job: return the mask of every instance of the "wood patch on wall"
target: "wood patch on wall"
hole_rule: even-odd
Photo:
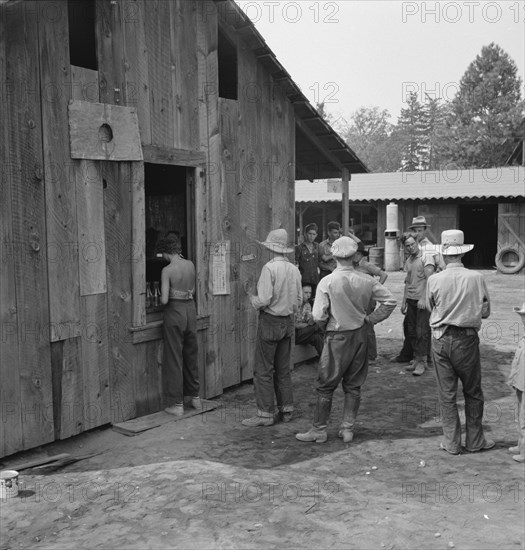
[[[83,159],[119,161],[141,161],[143,158],[138,121],[137,112],[135,108],[73,100],[68,105],[69,115],[71,158]]]

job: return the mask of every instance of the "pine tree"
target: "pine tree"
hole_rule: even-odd
[[[443,143],[448,159],[463,168],[480,168],[501,166],[510,155],[514,139],[519,133],[519,128],[523,115],[523,103],[521,99],[521,80],[518,76],[516,64],[505,51],[495,44],[483,47],[480,55],[470,64],[460,82],[458,93],[451,103],[447,123],[449,138]]]
[[[448,139],[448,133],[446,123],[447,106],[441,104],[441,98],[431,98],[427,96],[424,104],[426,131],[424,136],[425,146],[427,149],[427,156],[425,159],[425,169],[430,170],[438,170],[444,165],[446,150],[442,143]]]
[[[400,142],[402,153],[401,169],[404,171],[411,171],[424,170],[428,169],[429,161],[429,122],[427,113],[423,105],[419,102],[417,93],[411,93],[407,100],[407,107],[402,109],[399,117],[396,131],[394,137]]]

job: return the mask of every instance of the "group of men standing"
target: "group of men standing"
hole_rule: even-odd
[[[456,230],[443,231],[441,247],[433,246],[424,233],[428,225],[423,217],[415,217],[411,229],[413,233],[403,235],[402,242],[408,254],[406,266],[407,275],[402,305],[405,321],[406,344],[399,358],[404,360],[411,353],[415,360],[408,368],[416,375],[422,374],[428,366],[430,329],[432,332],[432,360],[435,367],[439,398],[443,412],[443,440],[440,447],[453,455],[461,450],[461,428],[456,400],[458,380],[462,380],[467,420],[465,448],[473,452],[493,448],[494,442],[484,437],[482,425],[483,407],[478,331],[484,318],[490,314],[489,296],[482,275],[464,268],[460,258],[474,247],[463,243],[463,232]],[[324,328],[324,340],[318,368],[317,400],[311,429],[295,436],[301,441],[322,443],[327,440],[327,429],[334,391],[341,381],[345,396],[343,414],[338,433],[345,443],[352,441],[363,386],[368,372],[369,330],[390,315],[398,304],[391,292],[376,278],[356,269],[355,257],[360,247],[357,239],[338,235],[333,234],[329,249],[326,241],[315,246],[316,227],[305,251],[306,256],[316,254],[336,264],[324,274],[320,264],[320,279],[311,282],[315,289],[315,298],[311,315],[314,322]],[[289,365],[295,314],[304,301],[300,270],[286,257],[295,250],[289,244],[285,229],[278,229],[270,232],[266,240],[260,243],[274,253],[274,258],[263,266],[256,293],[250,296],[251,303],[259,312],[254,378],[257,415],[242,421],[245,426],[271,426],[279,413],[282,422],[291,422],[293,413],[292,383]],[[278,405],[275,410],[274,395]]]

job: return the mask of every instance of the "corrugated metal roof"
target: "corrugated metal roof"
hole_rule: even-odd
[[[525,197],[525,166],[506,167],[476,170],[472,169],[460,170],[353,174],[349,186],[349,201],[354,202],[365,201],[414,200],[503,197],[508,198]],[[341,180],[318,180],[313,182],[305,181],[296,181],[296,202],[333,202],[341,200],[341,193],[327,192],[328,185],[332,186]]]

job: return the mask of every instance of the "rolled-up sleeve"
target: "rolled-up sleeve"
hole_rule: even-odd
[[[372,292],[373,299],[380,305],[368,316],[369,323],[376,324],[389,317],[397,305],[397,301],[392,294],[387,288],[376,281],[373,287]]]
[[[328,320],[329,316],[330,299],[325,289],[325,285],[321,284],[317,288],[313,307],[312,312],[312,316],[315,322],[323,323]]]

